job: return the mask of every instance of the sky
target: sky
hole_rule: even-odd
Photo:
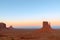
[[[3,22],[7,24],[7,26],[13,25],[14,26],[38,26],[42,25],[43,20],[44,21],[48,21],[52,26],[60,26],[60,0],[0,0],[0,22]]]

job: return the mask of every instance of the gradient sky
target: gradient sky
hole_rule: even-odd
[[[9,25],[18,26],[37,26],[41,25],[42,21],[45,20],[50,22],[52,26],[53,25],[58,25],[59,27],[60,23],[60,0],[0,0],[0,22],[5,22],[9,27]]]

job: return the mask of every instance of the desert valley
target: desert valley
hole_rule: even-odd
[[[46,21],[43,22],[43,27],[40,29],[32,29],[34,30],[28,29],[18,29],[10,28],[6,28],[6,25],[4,23],[0,23],[0,40],[60,40],[60,29],[52,29],[50,25],[50,24]],[[4,25],[5,25],[5,26],[4,27]]]

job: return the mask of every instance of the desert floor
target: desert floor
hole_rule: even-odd
[[[50,32],[41,32],[37,29],[38,30],[34,30],[28,29],[30,30],[26,29],[28,30],[23,29],[25,30],[19,29],[3,29],[5,30],[0,30],[0,40],[60,40],[60,29],[54,29],[54,31]]]

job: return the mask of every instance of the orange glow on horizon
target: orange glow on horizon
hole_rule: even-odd
[[[8,22],[7,25],[8,26],[12,25],[13,26],[41,26],[42,23],[40,22]]]
[[[13,25],[11,26],[42,26],[42,22],[44,21],[27,21],[19,22],[21,21],[18,22],[14,21],[10,21],[8,22],[4,22],[8,25],[7,26]],[[48,21],[51,25],[52,26],[60,26],[60,21],[56,21],[52,20],[53,21]]]

